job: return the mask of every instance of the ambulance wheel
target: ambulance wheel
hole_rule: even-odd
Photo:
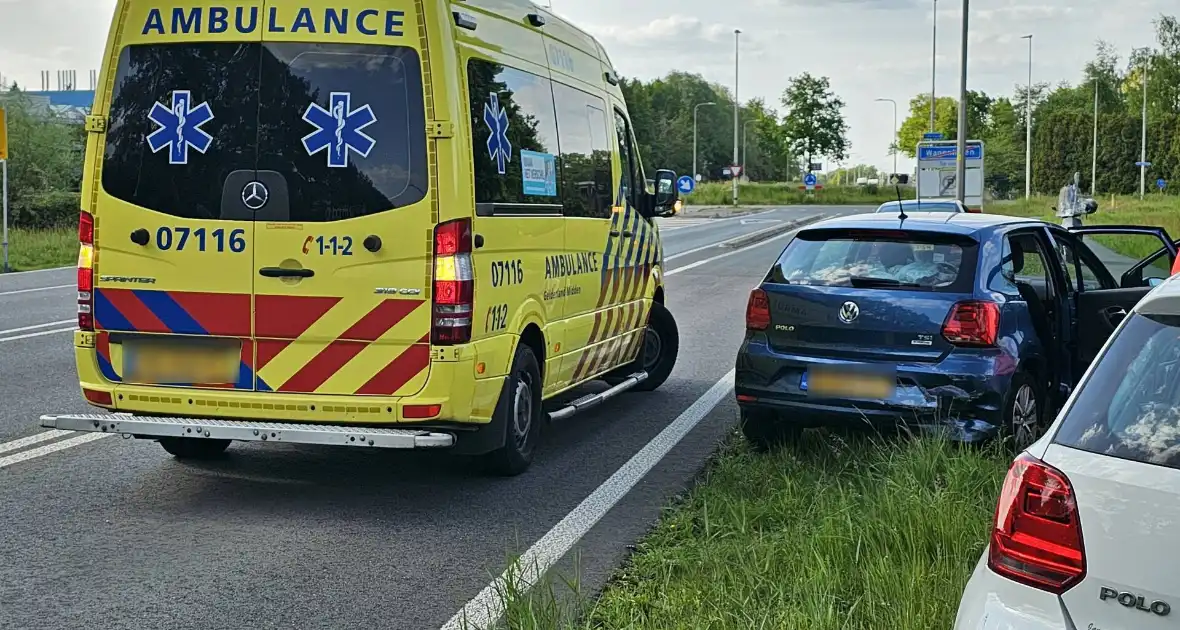
[[[662,385],[670,375],[674,367],[678,356],[679,342],[678,329],[674,318],[664,305],[653,301],[639,357],[630,369],[631,373],[642,370],[648,374],[647,379],[637,385],[633,391],[653,391]]]
[[[179,459],[187,459],[202,460],[213,459],[220,456],[231,445],[231,440],[192,438],[160,438],[159,443],[168,453]]]
[[[498,416],[493,423],[505,426],[504,445],[483,457],[490,473],[502,476],[515,476],[524,472],[532,463],[542,424],[542,380],[538,362],[532,349],[524,344],[519,344],[516,350],[510,374],[495,411]]]

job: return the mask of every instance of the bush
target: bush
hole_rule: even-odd
[[[30,229],[67,228],[77,223],[80,206],[80,193],[64,191],[49,191],[25,195],[16,202],[10,205],[10,225]]]

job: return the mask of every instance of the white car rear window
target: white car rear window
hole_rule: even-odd
[[[1132,314],[1104,354],[1098,358],[1091,376],[1083,383],[1054,440],[1060,444],[1087,451],[1152,464],[1180,468],[1180,316]]]

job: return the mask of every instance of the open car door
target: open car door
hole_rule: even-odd
[[[1083,373],[1127,313],[1155,286],[1168,277],[1177,258],[1177,245],[1164,229],[1158,227],[1123,225],[1104,225],[1070,228],[1069,232],[1075,236],[1079,260],[1074,262],[1090,270],[1098,283],[1083,282],[1077,295],[1077,369],[1075,375]],[[1115,241],[1128,241],[1127,236],[1138,236],[1138,242],[1114,249]],[[1070,270],[1074,278],[1086,278],[1087,273]],[[1135,257],[1143,251],[1146,255]]]

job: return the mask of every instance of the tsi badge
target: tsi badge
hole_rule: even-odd
[[[1113,599],[1126,608],[1134,608],[1141,611],[1151,613],[1161,617],[1169,615],[1171,610],[1170,605],[1165,602],[1157,600],[1148,604],[1143,596],[1128,592],[1122,592],[1109,587],[1101,586],[1099,596],[1100,600],[1105,601],[1109,599]]]
[[[397,288],[381,287],[375,289],[373,293],[380,295],[406,295],[408,296],[421,294],[421,289],[411,288]]]

